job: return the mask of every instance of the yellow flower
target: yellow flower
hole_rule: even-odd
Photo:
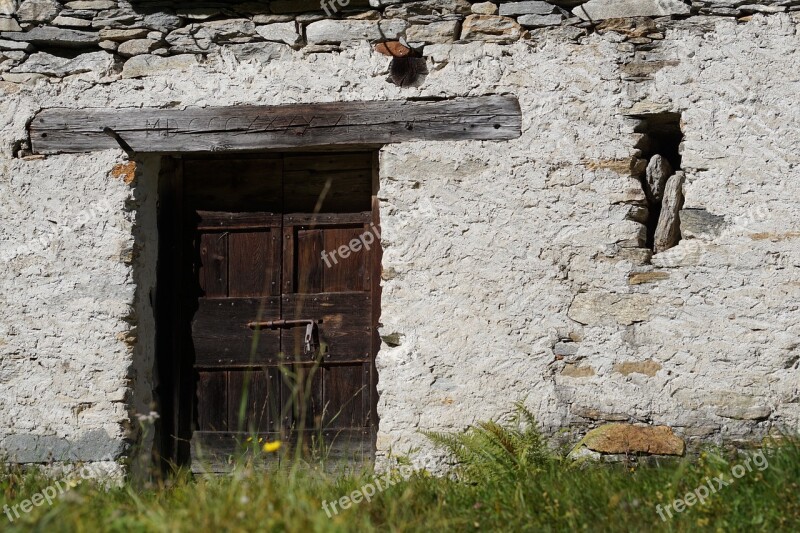
[[[272,442],[266,442],[263,446],[263,451],[268,453],[270,452],[274,452],[280,449],[281,445],[281,441],[276,441]]]

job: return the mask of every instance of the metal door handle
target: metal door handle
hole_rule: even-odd
[[[260,328],[266,328],[275,329],[283,327],[289,327],[310,324],[319,324],[323,321],[319,319],[293,319],[287,320],[283,319],[284,320],[257,321],[250,322],[246,325],[251,329]]]
[[[274,329],[278,328],[305,325],[306,329],[304,339],[304,356],[315,352],[319,347],[319,342],[318,325],[323,320],[315,319],[297,319],[293,320],[276,320],[257,322],[250,322],[247,324],[249,328],[254,329],[264,327]]]

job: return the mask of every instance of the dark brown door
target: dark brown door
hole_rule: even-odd
[[[190,326],[181,355],[192,378],[186,392],[192,394],[191,457],[194,470],[224,471],[249,442],[282,440],[284,451],[297,448],[333,460],[366,460],[373,450],[375,422],[376,270],[379,266],[379,233],[373,208],[373,153],[342,153],[338,154],[288,154],[237,159],[195,159],[183,161],[183,209],[189,283],[184,283],[181,313]]]

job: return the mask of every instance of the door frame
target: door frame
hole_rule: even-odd
[[[191,458],[190,445],[195,417],[194,406],[195,385],[192,365],[183,354],[182,345],[187,335],[191,334],[189,321],[182,314],[183,306],[179,296],[181,279],[185,276],[184,263],[191,252],[189,239],[185,232],[184,183],[184,159],[182,155],[165,155],[161,159],[158,189],[158,229],[159,247],[155,298],[156,334],[156,377],[155,396],[160,417],[156,423],[153,456],[163,472],[170,472],[176,467],[189,465]],[[379,333],[382,291],[381,282],[383,248],[379,244],[372,255],[371,275],[372,325],[370,379],[370,425],[372,432],[368,461],[374,461],[379,417],[377,411],[378,397],[377,390],[378,376],[375,361],[381,342]],[[246,159],[290,153],[324,154],[368,151],[372,153],[371,214],[372,223],[380,236],[379,189],[379,150],[358,148],[313,151],[307,150],[217,155],[192,155],[190,159]]]

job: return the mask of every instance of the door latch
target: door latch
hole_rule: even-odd
[[[315,353],[319,346],[319,338],[317,324],[315,321],[309,321],[306,327],[304,342],[304,355]]]
[[[305,325],[306,327],[304,338],[303,355],[315,353],[320,346],[319,338],[318,325],[323,320],[313,319],[296,319],[294,320],[275,320],[254,322],[250,322],[246,325],[252,329],[263,328],[278,329],[276,328],[299,326]]]

